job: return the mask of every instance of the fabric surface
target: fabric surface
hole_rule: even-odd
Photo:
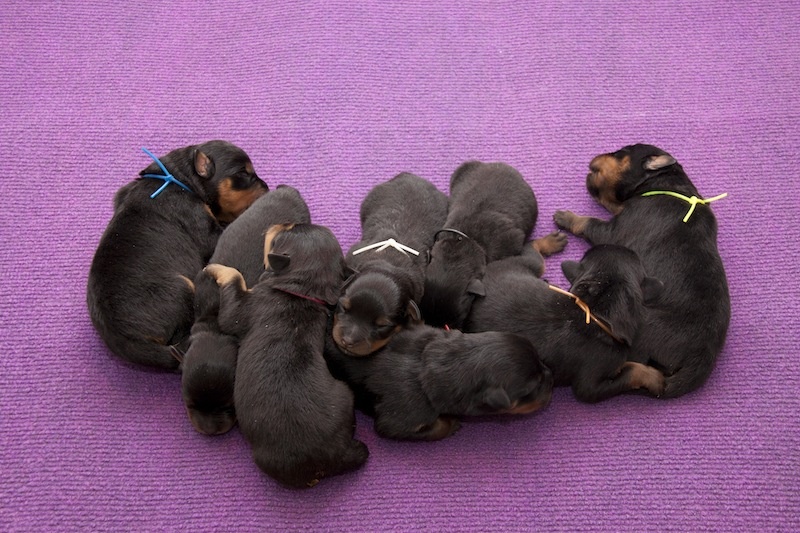
[[[3,159],[0,266],[0,531],[277,531],[579,531],[800,531],[800,441],[797,358],[798,270],[797,266],[800,122],[800,9],[796,2],[650,2],[634,7],[628,2],[401,2],[141,2],[120,4],[97,2],[3,2],[0,6],[0,151]],[[678,158],[703,195],[730,194],[712,205],[720,226],[719,247],[731,283],[732,317],[726,346],[705,388],[671,402],[630,395],[587,406],[560,388],[546,410],[528,417],[467,420],[457,435],[437,443],[402,443],[378,438],[368,417],[357,415],[357,435],[372,452],[366,466],[356,473],[325,480],[309,491],[283,489],[258,470],[238,429],[214,439],[193,431],[180,398],[180,376],[133,368],[112,357],[89,323],[84,294],[90,260],[112,212],[112,194],[149,164],[140,146],[159,154],[219,137],[243,147],[271,188],[283,182],[301,190],[315,222],[331,227],[345,250],[359,237],[358,208],[368,189],[404,170],[418,173],[446,192],[450,174],[464,160],[505,161],[520,170],[537,194],[541,213],[533,236],[551,233],[555,209],[608,217],[584,190],[588,162],[593,156],[637,141],[658,145]],[[571,236],[566,251],[547,260],[546,278],[564,287],[560,261],[580,258],[587,244]]]

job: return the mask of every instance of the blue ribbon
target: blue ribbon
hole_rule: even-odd
[[[159,159],[155,156],[146,148],[142,147],[142,151],[155,161],[156,163],[164,173],[164,175],[150,174],[143,174],[142,177],[160,179],[164,181],[164,184],[149,197],[152,199],[156,197],[171,183],[178,185],[189,192],[193,192],[190,188],[175,178],[166,168]]]

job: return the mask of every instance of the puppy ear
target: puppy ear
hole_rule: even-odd
[[[289,256],[278,254],[269,253],[267,256],[267,262],[266,266],[270,268],[273,272],[279,273],[285,270],[289,267],[291,261]]]
[[[631,313],[619,309],[613,321],[601,316],[596,317],[606,323],[613,335],[618,341],[627,346],[631,346],[637,330],[637,322]],[[609,344],[613,344],[612,339],[607,335],[603,334],[603,338],[608,341]]]
[[[473,295],[482,297],[486,295],[485,288],[481,280],[477,279],[472,279],[469,283],[467,287],[467,293]]]
[[[204,178],[209,178],[215,174],[215,167],[212,159],[203,152],[199,150],[195,150],[193,156],[195,173]]]
[[[646,305],[651,305],[657,301],[663,291],[664,285],[660,280],[650,277],[645,277],[641,284],[641,286],[643,297],[643,303]]]
[[[677,161],[673,157],[668,154],[661,155],[651,156],[645,160],[643,165],[646,170],[654,171],[675,164]]]
[[[420,310],[417,304],[412,300],[410,300],[406,309],[406,316],[413,322],[419,324],[423,322]]]
[[[583,267],[580,262],[569,260],[561,262],[561,267],[562,271],[567,279],[570,283],[574,283],[575,279],[582,273]]]
[[[511,401],[506,393],[503,389],[496,387],[490,387],[483,393],[483,402],[494,410],[500,411],[501,410],[506,410],[511,408]]]

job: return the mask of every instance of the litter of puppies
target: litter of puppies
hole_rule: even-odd
[[[586,183],[589,194],[612,214],[610,222],[561,210],[553,214],[554,224],[592,244],[581,261],[564,261],[561,267],[571,287],[556,288],[541,278],[546,257],[564,250],[568,236],[560,231],[531,240],[538,214],[536,195],[520,173],[508,164],[470,161],[454,170],[448,196],[421,177],[404,172],[372,188],[360,207],[361,238],[345,255],[330,229],[314,224],[300,191],[283,185],[271,190],[257,175],[245,151],[227,142],[215,141],[174,150],[152,163],[114,195],[114,215],[101,238],[89,272],[87,302],[92,323],[113,354],[125,362],[182,373],[181,392],[191,424],[200,434],[217,435],[238,427],[252,448],[254,462],[268,475],[288,487],[311,488],[324,478],[358,469],[369,457],[367,446],[354,438],[355,408],[374,418],[375,432],[383,438],[435,441],[456,433],[464,416],[527,415],[548,406],[554,386],[570,386],[580,401],[597,402],[625,392],[673,399],[704,385],[723,346],[731,314],[726,274],[716,246],[717,224],[709,203],[726,195],[703,199],[675,158],[655,146],[638,144],[592,158]]]

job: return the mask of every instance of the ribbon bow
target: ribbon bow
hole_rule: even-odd
[[[142,177],[160,179],[164,181],[164,184],[149,197],[153,199],[159,195],[170,183],[174,183],[179,186],[190,192],[194,192],[190,188],[175,178],[166,168],[159,159],[152,154],[148,149],[141,147],[142,151],[155,161],[160,168],[164,173],[164,175],[150,174],[143,174]]]
[[[727,197],[727,192],[708,199],[702,199],[695,196],[690,197],[671,191],[648,191],[650,192],[643,193],[642,196],[666,195],[678,198],[690,204],[690,208],[683,220],[684,224],[688,221],[695,209],[697,204],[701,204],[705,205],[709,203]]]
[[[419,252],[409,247],[397,242],[394,238],[389,238],[389,239],[363,247],[351,253],[357,255],[363,252],[375,249],[377,251],[382,251],[390,247],[395,249],[407,255],[409,252],[417,256],[419,255]]]

